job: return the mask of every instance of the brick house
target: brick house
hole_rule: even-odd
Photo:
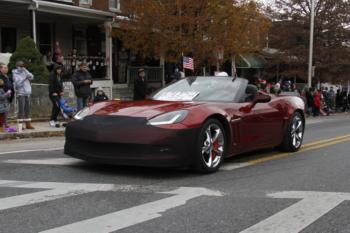
[[[49,51],[55,52],[56,42],[59,42],[60,47],[65,58],[66,65],[73,71],[79,62],[72,59],[71,55],[73,48],[77,49],[79,56],[79,60],[89,62],[91,71],[95,80],[93,88],[103,87],[107,94],[114,97],[130,99],[132,96],[132,89],[133,81],[137,73],[138,66],[146,64],[138,64],[135,60],[136,55],[122,46],[122,42],[117,38],[112,38],[110,34],[111,30],[117,26],[115,19],[121,12],[122,0],[0,0],[0,53],[13,53],[19,40],[26,36],[31,36],[36,42],[39,49],[43,55]],[[151,80],[157,88],[162,85],[163,75],[163,69],[159,60],[150,67],[146,68]]]

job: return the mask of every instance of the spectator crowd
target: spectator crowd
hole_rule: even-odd
[[[265,91],[269,93],[278,94],[282,92],[293,92],[301,97],[304,101],[306,105],[306,112],[308,116],[322,116],[329,115],[333,113],[342,112],[346,112],[350,111],[350,89],[347,87],[336,86],[332,85],[326,86],[321,86],[320,88],[314,87],[307,87],[297,88],[295,84],[294,86],[291,81],[282,81],[275,83],[268,83],[264,80],[259,80],[257,84],[258,88]]]

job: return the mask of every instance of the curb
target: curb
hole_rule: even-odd
[[[0,140],[12,140],[17,139],[34,138],[39,138],[58,137],[64,137],[65,133],[65,131],[43,131],[41,132],[22,133],[10,133],[0,134]]]

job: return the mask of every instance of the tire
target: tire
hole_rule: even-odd
[[[302,116],[299,112],[295,112],[291,118],[286,131],[284,137],[283,141],[280,147],[282,151],[289,152],[294,152],[298,151],[301,147],[303,140],[304,135],[305,123]]]
[[[196,143],[194,163],[194,171],[201,173],[211,173],[216,172],[219,168],[223,160],[225,154],[227,141],[226,137],[226,133],[222,124],[218,120],[214,119],[208,119],[203,125],[201,129]]]

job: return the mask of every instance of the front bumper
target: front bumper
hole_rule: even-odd
[[[89,161],[110,164],[160,167],[173,167],[186,166],[191,164],[197,138],[198,129],[168,129],[160,128],[148,125],[146,118],[140,118],[120,116],[101,116],[93,115],[81,121],[75,121],[67,125],[66,133],[65,154],[74,157]]]

